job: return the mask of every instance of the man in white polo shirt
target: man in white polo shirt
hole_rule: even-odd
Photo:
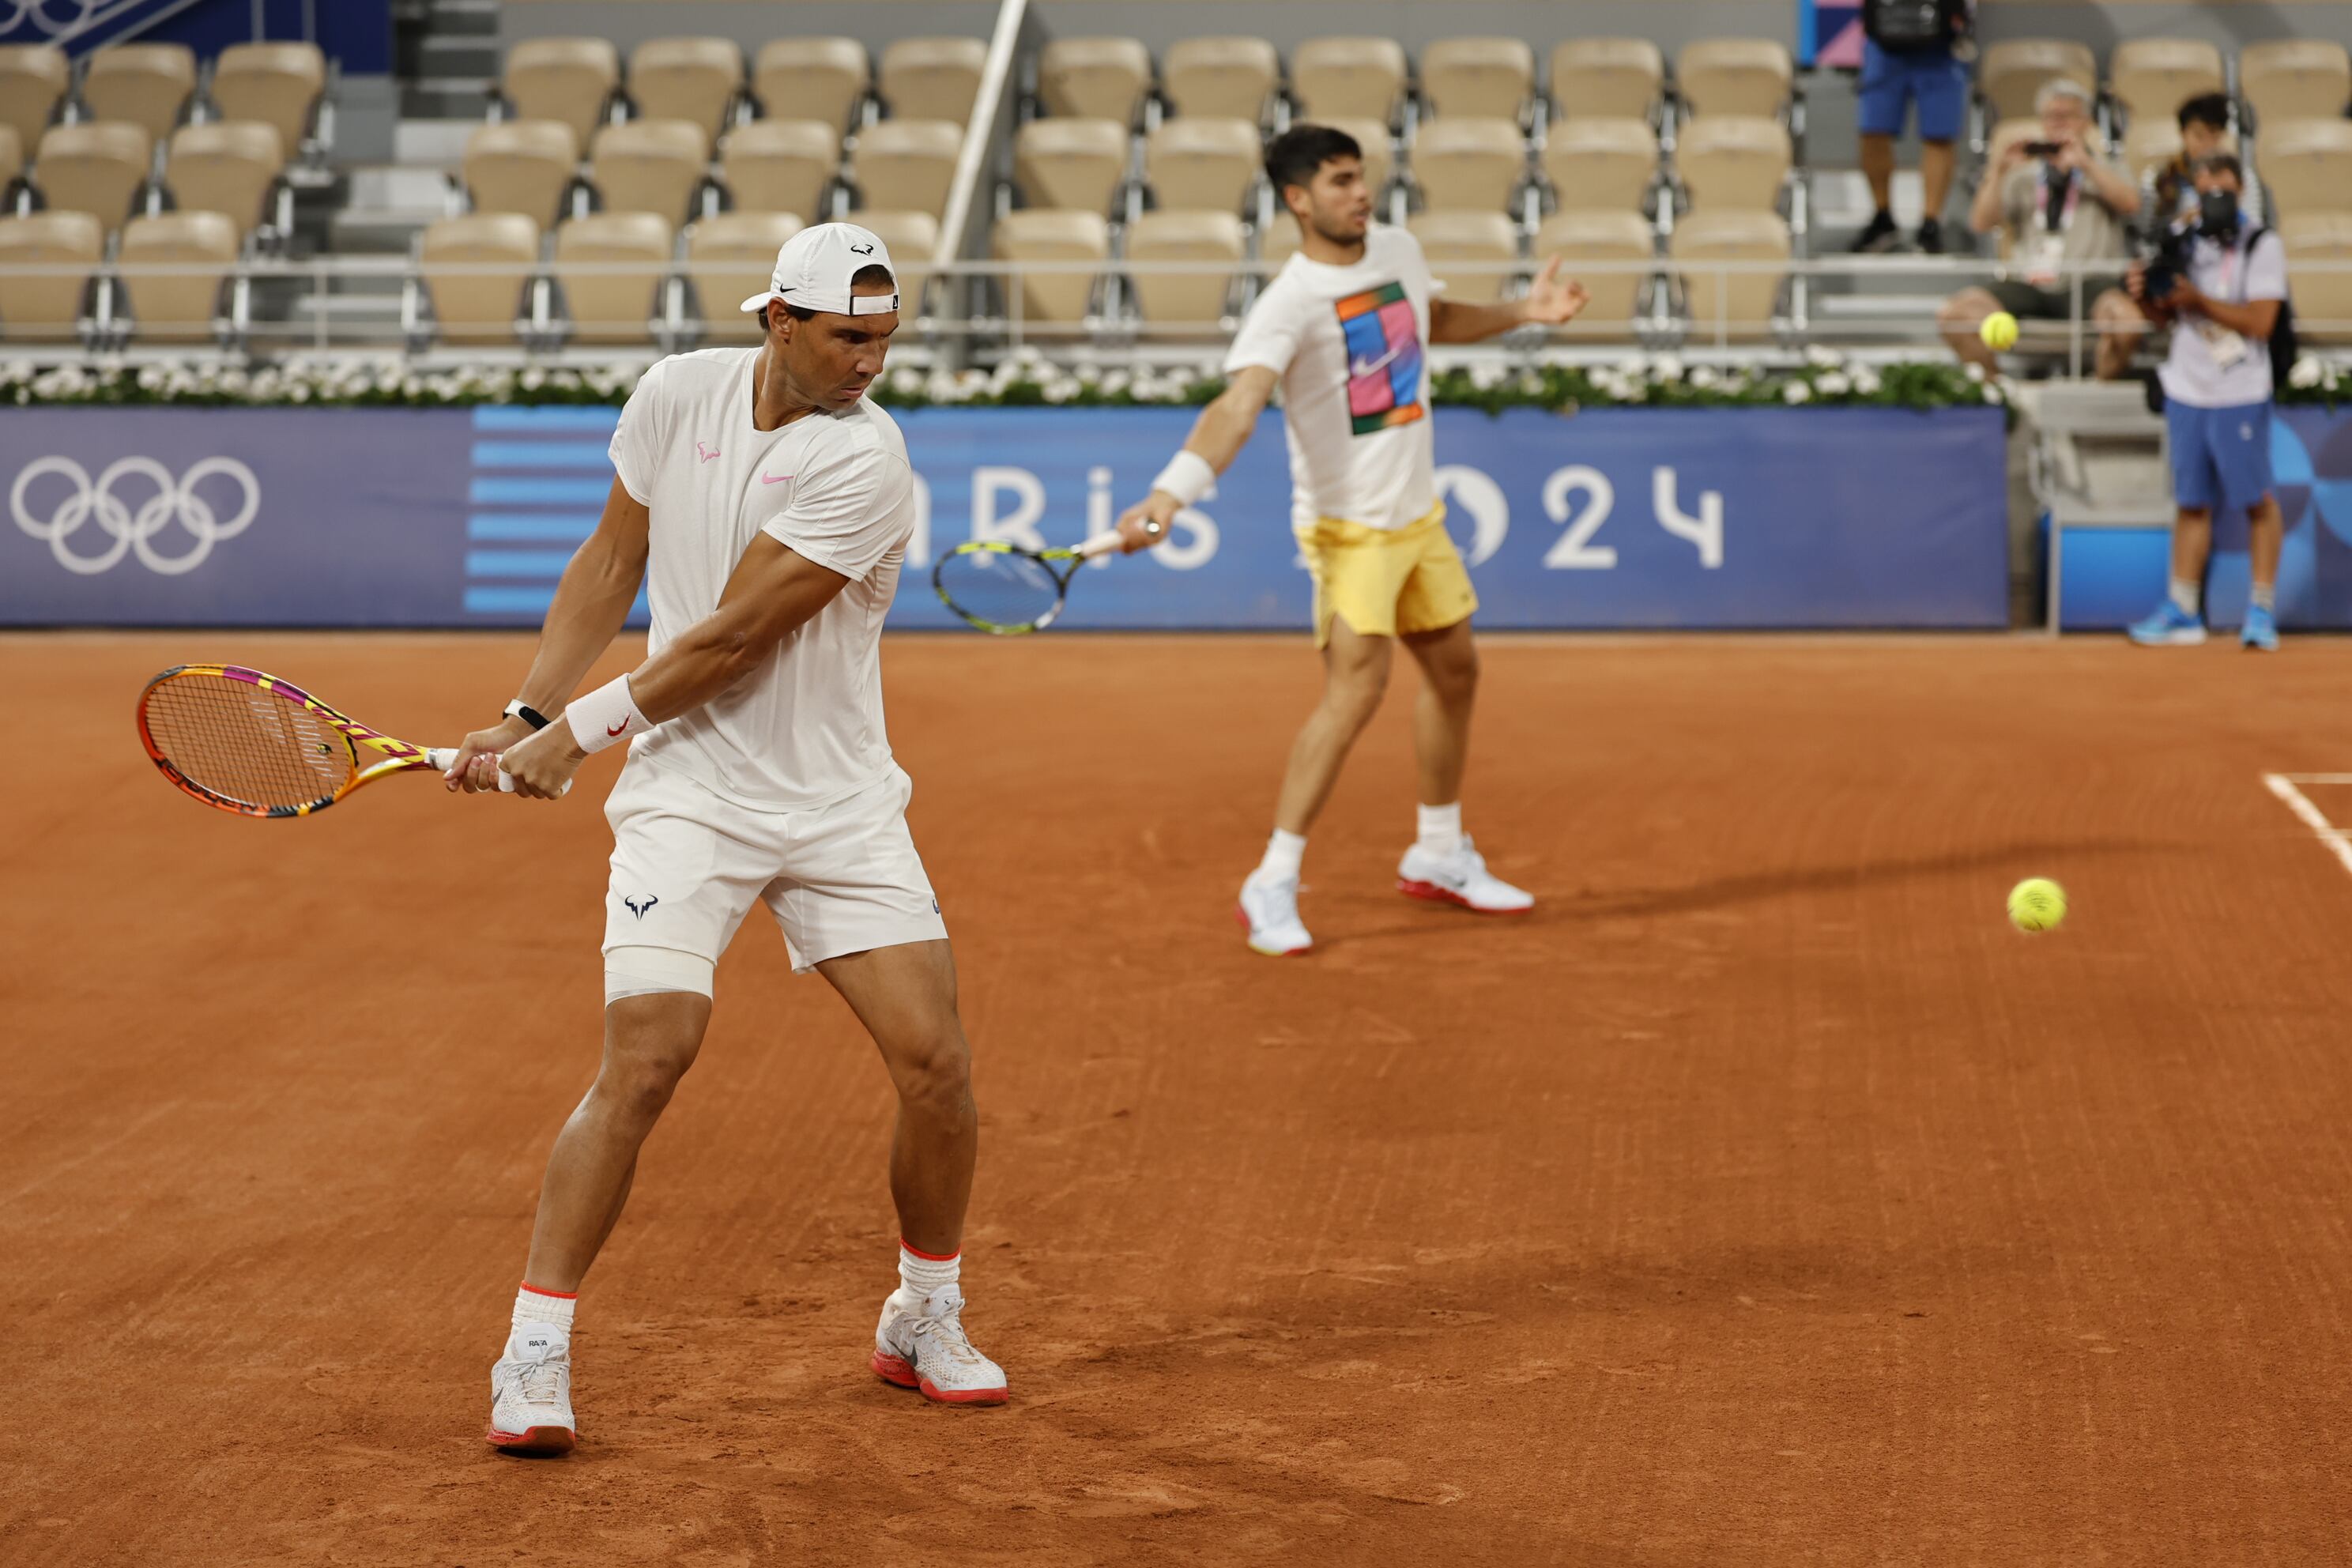
[[[503,769],[523,796],[554,798],[592,752],[626,743],[630,757],[605,806],[615,837],[604,931],[604,1049],[599,1074],[551,1150],[510,1338],[494,1370],[490,1443],[513,1453],[564,1453],[574,1445],[569,1361],[575,1295],[627,1197],[639,1149],[700,1047],[710,1014],[714,963],[754,903],[764,903],[782,928],[795,973],[816,970],[834,985],[877,1041],[900,1098],[889,1175],[900,1225],[899,1288],[885,1301],[871,1366],[883,1378],[948,1404],[1003,1403],[1005,1375],[964,1336],[958,1261],[978,1134],[952,962],[940,908],[903,819],[912,784],[894,762],[883,723],[877,641],[918,512],[902,434],[866,397],[898,321],[896,274],[878,237],[839,222],[801,230],[780,252],[771,289],[742,303],[762,314],[761,343],[669,357],[644,375],[624,411],[610,449],[617,475],[597,530],[565,571],[530,668],[503,722],[468,737],[450,787],[491,790]],[[571,695],[621,628],[649,568],[652,622],[646,661],[595,691]]]

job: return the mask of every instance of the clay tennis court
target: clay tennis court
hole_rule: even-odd
[[[1618,1564],[2329,1563],[2349,1552],[2352,875],[2259,775],[2352,770],[2352,646],[2305,638],[2261,663],[2228,646],[2153,655],[2103,639],[1492,640],[1466,816],[1500,874],[1539,893],[1532,917],[1481,922],[1389,891],[1412,805],[1406,673],[1315,837],[1305,906],[1319,951],[1279,963],[1246,952],[1229,914],[1317,670],[1297,639],[895,638],[885,648],[893,741],[919,785],[911,816],[956,936],[984,1127],[965,1277],[975,1338],[1012,1373],[1009,1408],[949,1411],[878,1384],[864,1366],[894,1255],[883,1164],[893,1097],[856,1023],[756,915],[725,961],[710,1044],[647,1149],[632,1205],[586,1287],[575,1351],[583,1448],[560,1463],[502,1458],[479,1438],[547,1147],[595,1066],[607,758],[560,805],[448,797],[428,779],[390,779],[313,820],[261,824],[203,809],[157,777],[131,727],[143,678],[182,659],[233,658],[285,674],[394,735],[445,744],[497,710],[528,655],[525,638],[192,633],[0,638],[19,739],[0,921],[9,1067],[0,1101],[0,1560],[12,1563],[1433,1563]],[[2074,912],[2057,934],[2016,935],[2001,899],[2030,873],[2064,881]],[[2352,787],[2310,786],[2318,808],[2352,822]]]

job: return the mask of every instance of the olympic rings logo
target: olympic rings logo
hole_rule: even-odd
[[[94,482],[79,464],[64,457],[47,457],[29,465],[18,474],[9,492],[9,508],[17,528],[47,544],[59,564],[80,575],[106,573],[131,552],[150,570],[163,576],[184,574],[202,563],[216,544],[246,531],[258,512],[260,489],[253,470],[239,460],[219,456],[197,461],[177,482],[164,465],[145,456],[121,458],[105,468]],[[36,516],[26,504],[33,483],[48,475],[66,479],[73,489],[46,519]],[[242,489],[242,505],[225,521],[197,489],[204,480],[217,477],[233,481]],[[143,479],[155,486],[155,493],[133,509],[113,492],[116,482],[127,477]],[[172,555],[158,548],[156,538],[175,523],[195,541],[184,553]],[[89,554],[78,553],[70,542],[90,521],[111,542]]]
[[[65,0],[78,7],[79,15],[70,21],[53,20],[47,14],[49,7],[59,0],[0,0],[0,35],[13,31],[29,20],[37,29],[53,37],[62,35],[77,35],[89,26],[103,4],[103,0]]]

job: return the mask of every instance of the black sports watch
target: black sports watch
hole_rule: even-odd
[[[518,699],[509,703],[504,710],[503,716],[508,718],[520,717],[534,731],[545,730],[551,721]]]

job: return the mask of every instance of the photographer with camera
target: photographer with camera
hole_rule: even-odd
[[[2011,274],[1989,287],[1971,286],[1951,296],[1938,311],[1938,329],[1958,354],[1995,374],[1998,356],[1979,335],[1984,318],[2002,310],[2020,320],[2065,321],[2071,314],[2073,295],[2062,270],[2070,264],[2113,264],[2116,272],[2086,278],[2084,291],[2096,335],[2096,373],[2102,380],[2125,376],[2147,322],[2118,283],[2129,250],[2127,221],[2139,208],[2143,195],[2129,176],[2095,150],[2090,97],[2081,85],[2063,79],[2045,83],[2036,99],[2041,137],[2008,146],[1982,182],[1970,206],[1969,224],[1977,233],[2004,233]]]
[[[2153,259],[2129,268],[2126,286],[2157,320],[2175,322],[2170,352],[2159,373],[2177,504],[2169,593],[2154,612],[2128,628],[2132,641],[2146,646],[2193,645],[2205,641],[2200,590],[2210,551],[2215,508],[2244,511],[2249,519],[2252,592],[2241,637],[2248,649],[2276,650],[2275,588],[2284,530],[2270,464],[2270,424],[2274,386],[2272,342],[2288,299],[2284,248],[2277,234],[2253,225],[2242,210],[2243,171],[2234,155],[2214,153],[2200,161],[2192,173],[2199,208],[2164,235]]]

